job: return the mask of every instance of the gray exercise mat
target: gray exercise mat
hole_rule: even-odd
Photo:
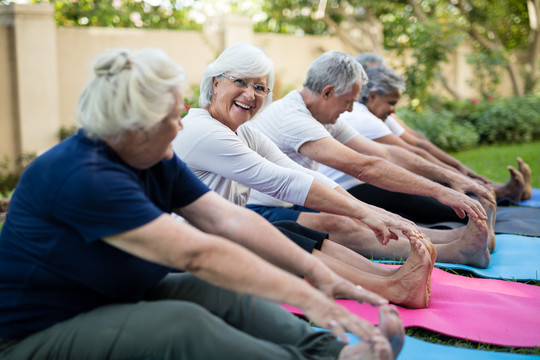
[[[540,208],[526,207],[504,206],[502,207],[498,207],[495,228],[494,227],[495,233],[502,234],[511,234],[533,236],[540,236]],[[419,224],[419,225],[430,228],[449,229],[454,229],[464,226],[464,224],[457,222],[439,222],[441,223],[429,224]]]

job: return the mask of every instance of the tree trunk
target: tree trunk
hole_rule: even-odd
[[[540,52],[540,0],[527,0],[527,4],[529,13],[530,25],[530,41],[527,60],[525,84],[525,92],[528,93],[534,91],[536,86],[538,83],[538,63]]]

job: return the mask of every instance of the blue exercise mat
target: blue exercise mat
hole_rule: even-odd
[[[504,199],[498,202],[500,205],[504,205],[510,203],[516,205],[528,207],[539,207],[540,209],[540,189],[536,188],[532,188],[532,198],[528,200],[522,201],[518,203],[513,202],[508,199]]]
[[[532,191],[532,198],[528,200],[522,201],[518,204],[521,206],[540,207],[540,189],[536,188],[533,188]]]
[[[525,360],[540,359],[540,356],[516,354],[470,349],[430,343],[406,335],[404,346],[397,360],[448,360],[452,359],[469,360]],[[353,334],[348,333],[349,343],[353,344],[357,343],[361,340]],[[326,331],[328,330],[317,328],[313,328],[320,331]]]
[[[540,280],[540,238],[508,234],[499,234],[495,235],[496,243],[495,251],[491,255],[491,259],[489,267],[485,269],[476,268],[471,266],[457,264],[436,262],[434,265],[440,268],[467,270],[485,278],[523,281],[534,280]],[[385,263],[396,263],[392,261],[379,261]]]

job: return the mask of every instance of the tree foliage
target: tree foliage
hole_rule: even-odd
[[[538,57],[540,53],[540,36],[538,22],[540,18],[540,0],[405,0],[389,1],[367,0],[304,0],[288,1],[266,1],[267,18],[256,26],[258,30],[282,32],[319,34],[334,33],[350,44],[356,40],[351,35],[352,23],[367,22],[373,28],[374,18],[382,24],[384,49],[396,51],[398,55],[408,53],[415,61],[411,64],[404,64],[409,96],[413,101],[419,103],[428,97],[430,85],[439,80],[454,98],[460,98],[459,94],[449,85],[441,71],[441,66],[456,49],[460,42],[467,40],[471,41],[475,51],[468,56],[468,61],[476,67],[474,86],[486,97],[493,95],[500,80],[501,71],[506,71],[512,80],[514,93],[518,95],[534,91],[538,84]],[[357,35],[358,51],[379,51],[375,46],[370,49],[361,44]],[[363,31],[360,37],[377,36],[373,32]],[[320,4],[325,4],[323,17],[320,10]]]
[[[56,23],[60,26],[91,26],[114,27],[132,27],[162,29],[201,29],[200,25],[189,17],[191,7],[182,5],[182,1],[177,1],[156,5],[139,0],[32,0],[36,3],[46,2],[55,4],[55,17]]]
[[[241,13],[253,17],[255,31],[316,35],[335,34],[351,49],[356,52],[367,51],[381,53],[383,49],[395,51],[400,59],[413,58],[412,62],[400,64],[407,82],[407,95],[413,106],[420,106],[428,98],[433,84],[440,83],[453,98],[460,99],[460,94],[451,87],[441,70],[441,66],[456,51],[456,47],[464,40],[471,41],[474,51],[466,58],[475,68],[475,78],[472,84],[484,97],[495,96],[503,70],[511,77],[514,94],[519,95],[532,92],[538,88],[540,45],[540,0],[401,0],[391,1],[369,0],[252,0],[248,1],[218,0],[162,1],[155,5],[148,0],[30,0],[34,2],[53,2],[56,8],[56,22],[62,26],[102,26],[180,29],[200,29],[204,17],[227,12]]]

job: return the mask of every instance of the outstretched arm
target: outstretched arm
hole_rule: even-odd
[[[454,170],[449,170],[448,168],[440,166],[414,154],[402,147],[393,145],[381,144],[372,142],[367,146],[362,143],[370,140],[361,137],[358,139],[352,139],[350,146],[353,148],[366,149],[371,155],[380,156],[417,174],[425,177],[431,180],[447,184],[455,190],[464,193],[473,193],[479,197],[485,198],[494,202],[493,194],[488,189],[472,179]]]
[[[421,230],[411,221],[394,214],[389,213],[383,214],[373,211],[369,205],[353,197],[341,188],[332,189],[315,180],[312,185],[305,202],[304,206],[324,212],[339,215],[347,216],[357,220],[369,227],[374,233],[381,244],[386,245],[391,240],[396,240],[399,238],[395,231],[400,231],[409,238],[422,236]]]
[[[398,122],[406,131],[399,137],[407,143],[411,145],[426,151],[442,162],[456,169],[463,174],[470,177],[481,181],[487,184],[491,183],[491,181],[482,175],[478,174],[444,151],[431,142],[423,135],[407,126],[401,119],[395,117]]]
[[[457,169],[442,161],[437,158],[427,151],[417,146],[412,145],[404,140],[400,137],[393,134],[389,134],[372,140],[380,144],[395,145],[401,147],[437,165],[448,169],[454,171],[458,172]]]
[[[443,203],[452,207],[460,217],[464,217],[466,213],[474,219],[486,219],[486,213],[480,203],[461,193],[416,174],[377,156],[366,155],[340,143],[332,138],[323,138],[319,140],[304,143],[298,151],[303,154],[318,162],[342,171],[361,180],[387,190],[433,197]],[[359,137],[355,137],[352,141]]]
[[[333,320],[338,322],[337,331],[344,329],[365,338],[373,334],[373,326],[350,313],[333,301],[333,297],[359,298],[380,305],[387,302],[378,296],[356,288],[353,284],[339,277],[320,262],[287,239],[268,222],[252,211],[238,207],[211,191],[178,212],[200,228],[214,233],[206,233],[185,222],[180,222],[165,214],[138,228],[105,238],[105,242],[141,258],[173,268],[186,270],[211,283],[235,291],[258,296],[274,301],[286,303],[303,309],[310,318],[321,326],[327,326]],[[299,278],[277,267],[269,262],[280,265],[296,274],[304,274],[316,288]],[[253,248],[260,256],[245,248]]]

